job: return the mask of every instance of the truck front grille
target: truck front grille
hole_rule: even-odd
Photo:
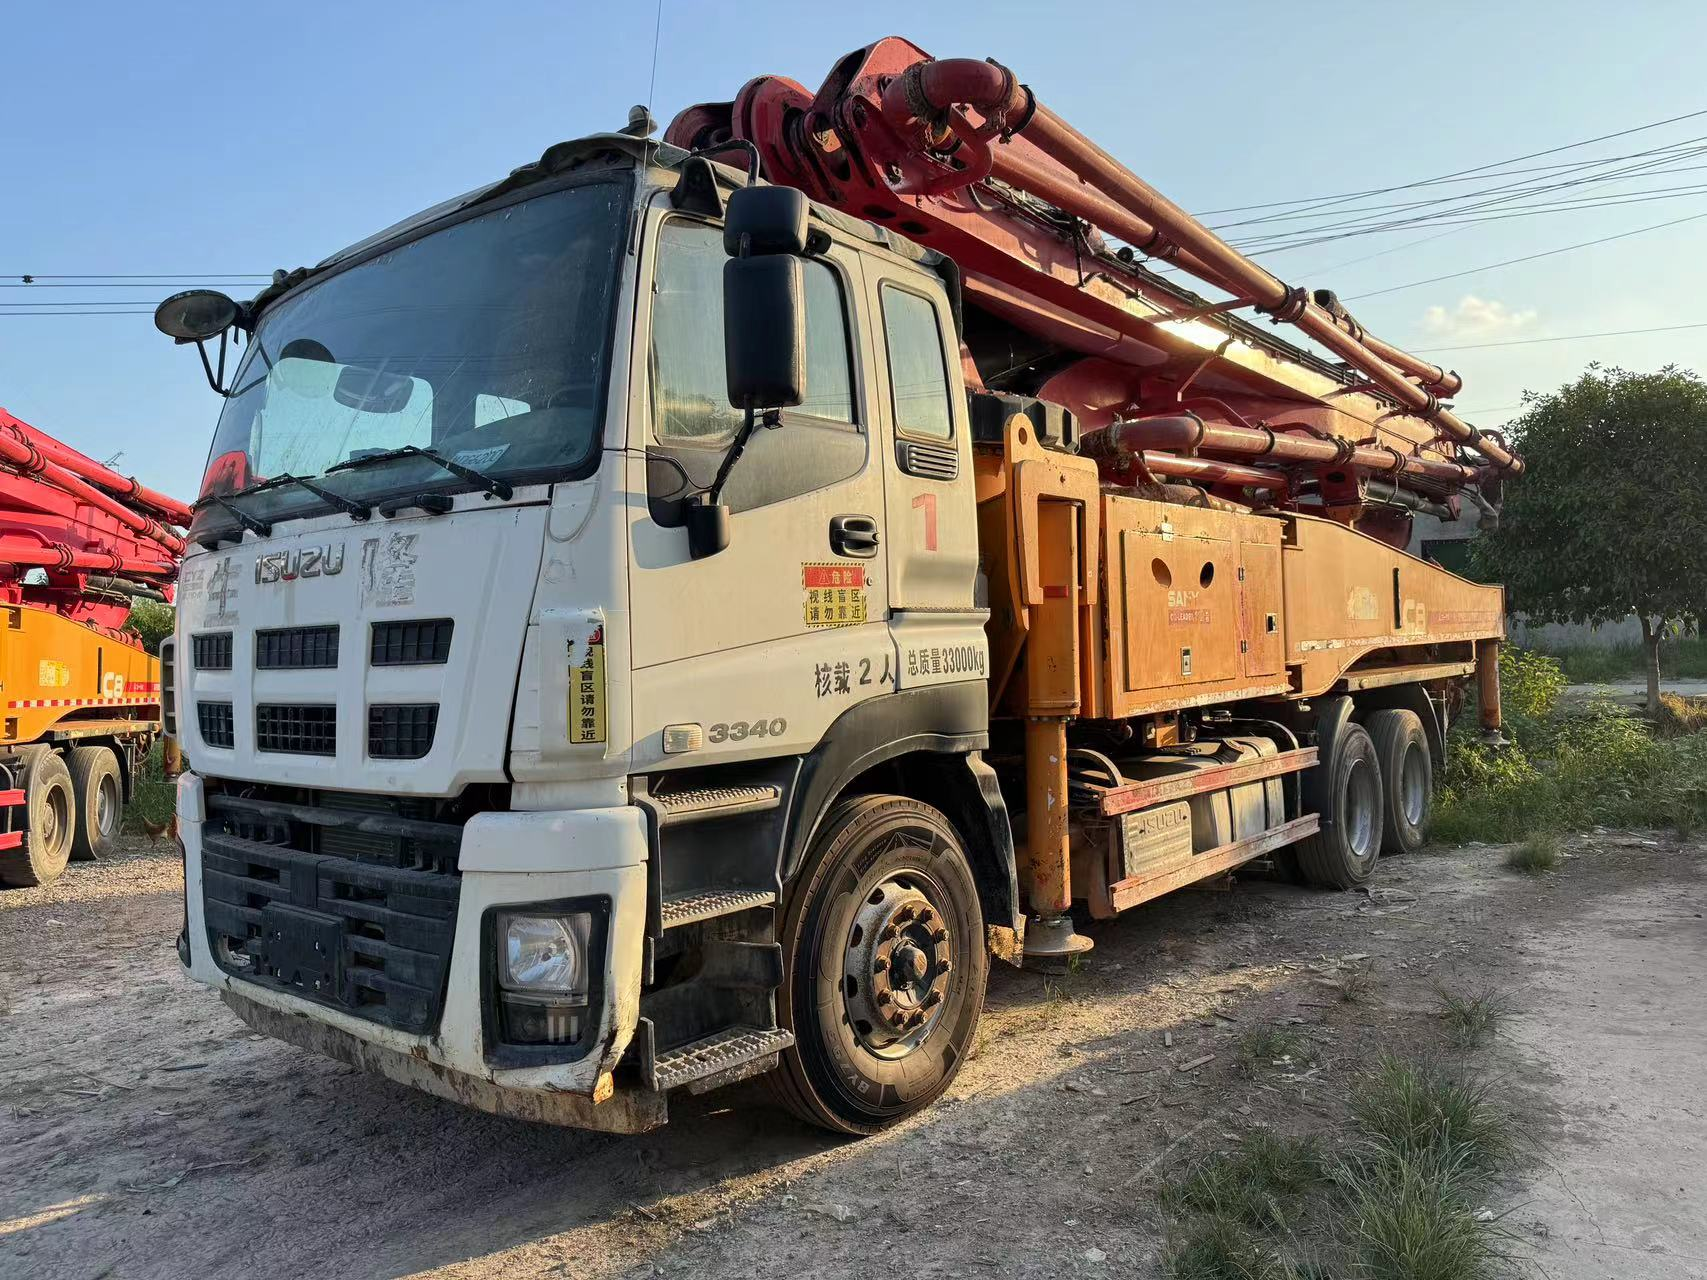
[[[232,669],[233,642],[232,632],[200,633],[192,637],[193,666],[198,671],[228,671]]]
[[[209,747],[234,748],[233,705],[229,702],[198,701],[196,708],[198,728],[203,742]]]
[[[368,756],[377,759],[411,760],[425,757],[432,747],[439,708],[437,704],[375,704],[368,707]]]
[[[256,709],[256,751],[330,756],[336,754],[336,707],[331,705],[286,704],[257,704]]]
[[[257,669],[324,669],[337,667],[339,628],[334,624],[326,625],[259,630],[255,634],[255,664]]]
[[[458,803],[237,784],[241,793],[228,793],[212,782],[202,843],[204,909],[210,946],[220,968],[238,978],[310,1000],[413,1034],[431,1034],[441,1017],[460,886],[456,860],[462,832]]]
[[[372,666],[417,665],[441,665],[447,662],[455,622],[448,618],[379,622],[372,623],[370,661]]]

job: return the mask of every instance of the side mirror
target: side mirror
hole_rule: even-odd
[[[806,388],[804,279],[800,259],[792,255],[732,258],[723,269],[726,380],[730,404],[748,411],[795,406],[804,400]]]
[[[157,307],[154,318],[157,329],[180,345],[193,342],[196,346],[210,387],[218,394],[228,396],[232,392],[224,385],[225,363],[230,331],[243,318],[243,309],[227,295],[215,290],[189,290],[170,296]],[[219,342],[217,371],[210,361],[204,343],[217,335]]]
[[[815,245],[808,227],[809,205],[803,193],[793,188],[748,186],[731,194],[727,204],[724,245],[730,256],[723,273],[726,384],[730,404],[745,411],[745,418],[711,485],[691,500],[685,513],[691,555],[696,559],[716,554],[729,544],[729,510],[720,498],[725,482],[749,440],[761,413],[801,404],[806,394],[805,298],[802,259]]]

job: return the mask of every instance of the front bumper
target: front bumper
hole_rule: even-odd
[[[612,1073],[637,1027],[645,916],[647,840],[642,812],[629,806],[548,812],[480,814],[466,822],[460,854],[460,891],[443,1013],[435,1033],[416,1035],[229,975],[218,966],[209,949],[202,878],[202,832],[207,813],[202,778],[187,772],[179,780],[178,809],[185,860],[188,967],[193,978],[220,991],[228,1004],[258,1030],[445,1097],[497,1113],[562,1124],[632,1131],[651,1127],[663,1119],[663,1098],[646,1092],[617,1098]],[[570,1063],[501,1068],[488,1061],[482,1013],[481,921],[489,908],[593,896],[608,897],[612,907],[604,958],[603,1002],[591,1052]]]

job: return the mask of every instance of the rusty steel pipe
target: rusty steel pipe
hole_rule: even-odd
[[[1281,472],[1202,458],[1184,457],[1154,450],[1144,450],[1140,457],[1144,467],[1154,475],[1192,480],[1208,484],[1225,484],[1249,488],[1283,491],[1289,487],[1289,478]]]
[[[53,461],[18,433],[0,431],[0,462],[20,473],[35,474],[68,494],[100,509],[137,534],[164,547],[174,556],[181,555],[185,547],[184,541],[156,520],[133,509]]]
[[[1108,226],[1110,233],[1168,257],[1225,291],[1251,300],[1261,309],[1295,325],[1367,377],[1399,403],[1481,453],[1498,467],[1520,473],[1523,464],[1512,453],[1439,405],[1436,394],[1411,379],[1428,375],[1407,372],[1368,345],[1367,337],[1354,337],[1335,316],[1239,252],[1040,103],[1020,131],[1026,140],[1089,185],[1102,200],[1072,192],[1060,181],[1046,184],[1055,195],[1069,201],[1062,208],[1091,222],[1105,199],[1138,218],[1124,231]],[[1037,167],[1003,156],[998,148],[992,173],[1008,173],[1016,186],[1024,184],[1026,169],[1035,180]],[[1443,383],[1447,374],[1381,342],[1387,353],[1403,356],[1403,365],[1438,372]],[[940,111],[954,104],[951,100],[932,97],[929,102]],[[885,95],[885,112],[889,113],[898,80]],[[929,92],[935,85],[923,76],[917,85]],[[1162,243],[1178,246],[1169,254]]]
[[[1238,427],[1209,423],[1191,413],[1114,422],[1100,432],[1087,435],[1082,451],[1092,456],[1103,457],[1154,449],[1190,455],[1199,451],[1322,466],[1341,466],[1374,475],[1410,474],[1445,484],[1463,487],[1478,479],[1478,470],[1453,462],[1408,456],[1383,446],[1355,446],[1348,442],[1289,434],[1272,428]]]

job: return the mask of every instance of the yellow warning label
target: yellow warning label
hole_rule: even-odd
[[[568,739],[573,744],[595,744],[606,742],[606,717],[605,694],[606,684],[605,655],[602,626],[593,631],[586,645],[586,653],[582,664],[569,667],[568,724]],[[571,642],[569,655],[574,656],[575,644]]]
[[[804,597],[804,619],[806,626],[814,628],[846,626],[864,624],[868,619],[865,571],[863,566],[816,563],[802,564],[802,578]]]
[[[63,662],[44,658],[38,664],[38,686],[45,688],[58,688],[67,686],[70,682],[69,667]]]

